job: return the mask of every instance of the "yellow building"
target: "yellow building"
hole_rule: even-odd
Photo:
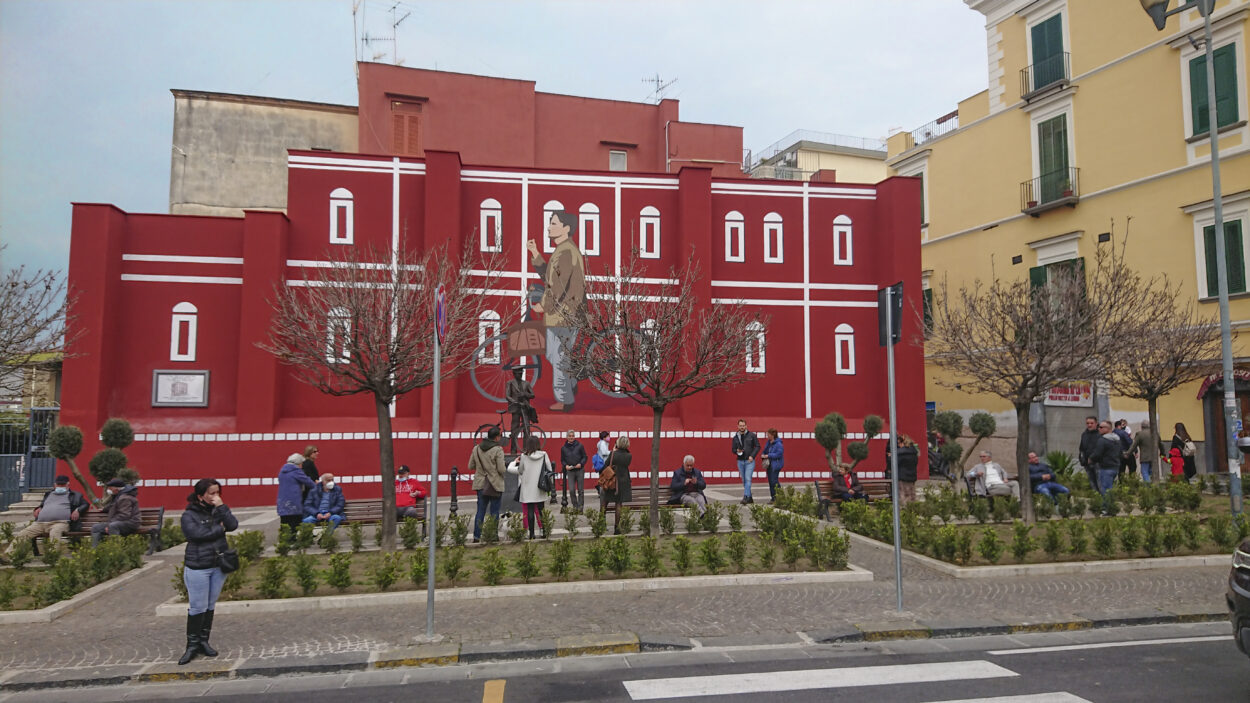
[[[988,89],[959,103],[957,110],[920,129],[890,137],[887,162],[895,174],[923,177],[922,240],[926,288],[945,280],[951,291],[978,278],[1023,277],[1080,257],[1092,261],[1100,242],[1127,237],[1129,265],[1145,273],[1165,272],[1200,300],[1200,314],[1217,318],[1212,195],[1202,18],[1192,10],[1171,18],[1159,32],[1135,0],[965,0],[966,6],[986,17]],[[1250,330],[1250,292],[1247,288],[1250,227],[1250,130],[1247,126],[1247,41],[1250,37],[1250,0],[1219,0],[1213,17],[1215,74],[1233,333]],[[1128,419],[1133,429],[1146,417],[1145,404],[1095,390],[1092,401],[1054,399],[1034,409],[1033,446],[1075,452],[1084,415]],[[1223,421],[1217,398],[1223,387],[1195,382],[1160,400],[1160,421],[1166,441],[1175,422],[1183,422],[1200,446],[1199,467],[1224,464],[1223,443],[1201,441],[1220,436]],[[929,367],[928,398],[940,410],[989,410],[999,417],[1000,434],[1014,435],[1015,420],[1008,403],[995,397],[970,395],[938,384],[941,369]],[[1233,340],[1237,368],[1250,370],[1250,334]],[[1237,386],[1243,415],[1250,419],[1250,383]]]
[[[846,183],[877,183],[892,174],[886,164],[887,149],[884,140],[857,137],[807,130],[797,130],[762,150],[754,159],[748,158],[750,176],[771,179],[836,181]]]

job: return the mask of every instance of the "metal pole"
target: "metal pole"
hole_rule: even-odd
[[[436,544],[438,485],[440,391],[441,361],[441,349],[437,329],[434,334],[433,393],[431,439],[432,437],[430,472],[430,507],[427,513],[428,557],[426,624],[426,638],[434,638],[434,614],[436,569]]]
[[[1223,218],[1215,80],[1213,60],[1212,16],[1214,9],[1214,0],[1198,7],[1204,16],[1204,28],[1208,113],[1208,133],[1211,155],[1214,224],[1213,231],[1216,247],[1217,281],[1220,319],[1226,454],[1228,463],[1230,500],[1233,514],[1239,514],[1242,509],[1242,493],[1237,435],[1240,419],[1233,373],[1233,354],[1231,344],[1231,329],[1227,275],[1227,260]]]
[[[890,447],[891,481],[896,587],[896,606],[898,611],[903,611],[903,597],[901,563],[901,539],[900,520],[897,436],[898,432],[896,410],[895,371],[892,331],[895,288],[891,286],[887,288],[886,309],[886,324],[889,418],[890,435],[889,442]]]

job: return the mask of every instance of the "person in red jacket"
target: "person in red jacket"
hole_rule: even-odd
[[[396,512],[396,520],[402,520],[409,517],[416,519],[421,517],[418,512],[417,501],[425,499],[426,493],[416,480],[410,477],[410,468],[406,465],[401,465],[398,470],[395,488]]]
[[[1184,458],[1179,447],[1174,446],[1169,453],[1168,459],[1171,468],[1172,480],[1177,481],[1181,480],[1184,475]]]

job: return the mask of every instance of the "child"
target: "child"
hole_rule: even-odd
[[[1168,460],[1171,467],[1172,481],[1179,481],[1184,472],[1184,461],[1180,447],[1174,447],[1169,451]]]

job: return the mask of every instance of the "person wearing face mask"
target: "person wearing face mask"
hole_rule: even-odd
[[[46,494],[39,507],[33,511],[34,521],[15,534],[14,539],[0,558],[0,563],[9,563],[8,555],[13,551],[18,539],[29,539],[33,541],[41,536],[48,540],[64,541],[64,535],[68,530],[78,530],[80,518],[89,510],[89,505],[81,493],[69,489],[69,476],[60,475],[56,477],[54,490]]]
[[[181,517],[181,528],[186,538],[183,576],[189,605],[186,627],[186,650],[178,661],[178,665],[185,665],[199,654],[215,658],[218,653],[209,643],[216,601],[224,584],[225,576],[219,565],[219,554],[229,549],[226,534],[238,528],[238,522],[222,499],[220,483],[214,478],[203,478],[196,483],[192,494],[188,495],[188,504]]]
[[[96,546],[102,537],[108,535],[129,535],[138,532],[141,526],[140,506],[137,496],[137,486],[128,485],[125,481],[115,477],[106,484],[106,488],[111,497],[106,507],[107,519],[92,526],[92,546]]]
[[[332,531],[342,522],[344,515],[345,501],[342,489],[336,485],[333,474],[325,473],[320,476],[320,480],[313,488],[309,490],[304,503],[305,516],[301,522],[306,523],[329,523],[328,530]]]

